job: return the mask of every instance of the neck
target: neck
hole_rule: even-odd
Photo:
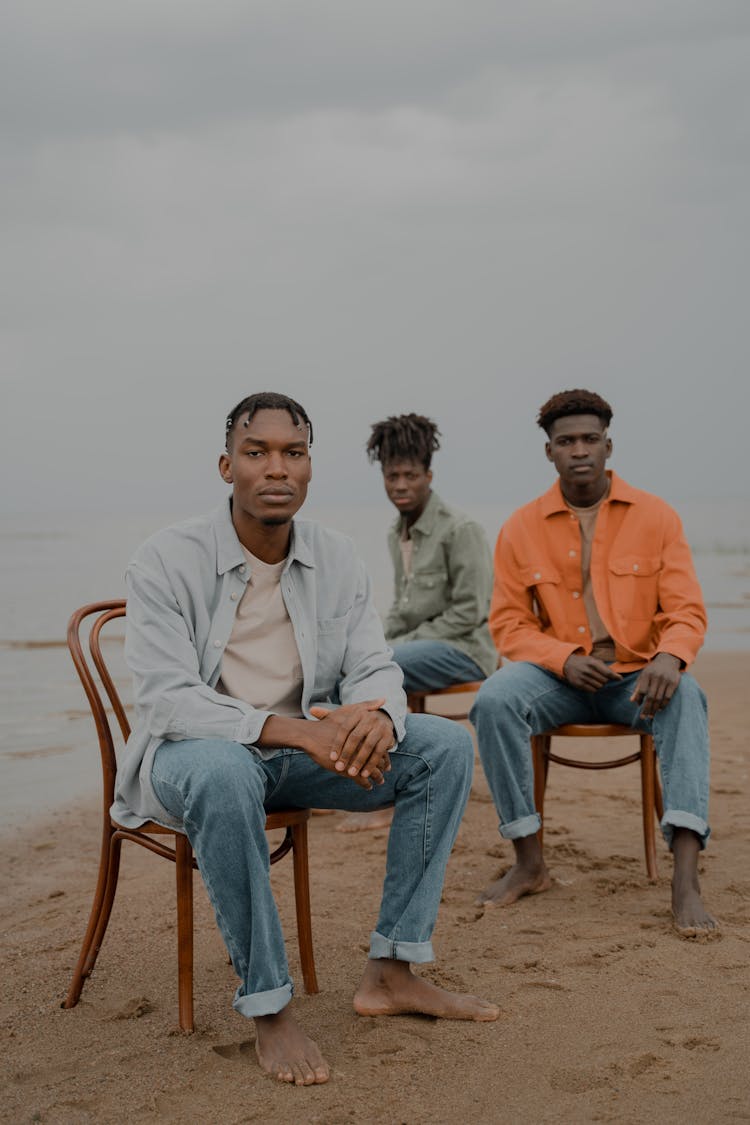
[[[241,544],[252,554],[263,562],[271,564],[283,561],[288,555],[291,538],[292,521],[279,524],[264,524],[257,521],[248,521],[237,517],[233,512],[233,523]]]
[[[430,492],[424,504],[418,509],[404,514],[403,518],[404,518],[407,529],[411,527],[421,516],[423,514],[432,493]]]
[[[609,486],[609,480],[605,475],[604,478],[593,482],[582,483],[576,487],[575,482],[569,484],[560,482],[563,496],[566,501],[573,506],[581,508],[590,507],[599,502],[605,495]]]

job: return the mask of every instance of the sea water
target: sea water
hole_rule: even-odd
[[[161,515],[101,516],[66,515],[5,517],[0,534],[0,829],[15,826],[54,806],[96,793],[101,782],[97,743],[87,703],[65,645],[66,624],[72,610],[87,602],[124,596],[124,569],[135,548],[153,531],[188,514],[175,512]],[[678,505],[693,552],[709,613],[708,651],[750,650],[750,500],[689,501]],[[340,507],[333,510],[307,505],[304,515],[351,534],[368,565],[379,610],[386,611],[392,595],[392,575],[385,541],[392,511],[385,502],[373,510]],[[461,507],[478,520],[492,543],[512,506]],[[129,677],[122,658],[122,643],[107,646],[118,685],[128,694]],[[120,622],[112,632],[122,637]]]

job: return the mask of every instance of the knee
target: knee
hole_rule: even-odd
[[[681,708],[688,708],[705,714],[707,710],[707,700],[705,694],[695,679],[685,672],[681,678],[672,702],[678,702]]]
[[[407,716],[407,733],[409,749],[423,759],[431,769],[445,770],[458,775],[472,774],[474,754],[473,740],[468,730],[459,723],[442,717],[427,715]]]
[[[191,779],[189,799],[191,804],[212,805],[227,815],[234,808],[248,808],[255,804],[262,805],[265,795],[265,779],[257,760],[249,750],[241,744],[228,742],[215,742],[207,745],[200,769],[195,770]]]
[[[478,692],[469,717],[475,725],[485,719],[496,719],[499,714],[508,714],[517,712],[521,706],[520,685],[520,678],[517,673],[518,666],[507,666],[498,670],[485,680]]]
[[[435,742],[443,748],[438,762],[449,772],[452,777],[464,779],[472,777],[474,763],[474,745],[470,734],[460,723],[447,719],[437,719],[441,724],[440,739]]]

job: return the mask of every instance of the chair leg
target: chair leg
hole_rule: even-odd
[[[655,808],[657,818],[660,824],[664,814],[663,798],[659,775],[658,762],[654,754],[655,759],[654,772],[654,786]]]
[[[656,857],[654,809],[658,806],[656,793],[658,782],[656,775],[656,759],[654,745],[652,736],[644,734],[641,737],[641,755],[640,759],[642,790],[642,808],[644,840],[647,874],[650,881],[656,882],[658,875]],[[661,795],[659,789],[659,803],[661,803]]]
[[[294,885],[298,939],[303,979],[305,990],[308,994],[314,994],[319,992],[315,968],[311,918],[308,853],[308,843],[307,822],[292,826]]]
[[[426,696],[422,695],[407,695],[407,706],[410,713],[415,714],[426,714]]]
[[[97,884],[86,931],[77,963],[66,998],[61,1007],[70,1009],[78,1003],[85,982],[93,969],[106,930],[114,899],[119,871],[120,841],[113,841],[113,828],[107,823],[103,833]]]
[[[193,1002],[193,882],[192,849],[188,837],[181,833],[175,833],[178,965],[179,1024],[181,1031],[192,1033],[194,1029]]]
[[[531,748],[534,776],[534,799],[536,810],[542,820],[542,824],[537,835],[540,845],[543,846],[543,824],[544,802],[549,764],[548,756],[551,740],[548,735],[531,735]]]

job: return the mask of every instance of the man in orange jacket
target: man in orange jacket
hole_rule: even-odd
[[[489,625],[497,650],[511,661],[484,682],[472,712],[483,766],[501,819],[500,833],[514,843],[515,865],[482,893],[479,901],[507,905],[552,886],[537,834],[542,822],[534,807],[530,736],[567,723],[619,723],[652,731],[660,764],[664,794],[663,834],[674,855],[672,910],[677,931],[687,937],[707,936],[718,928],[700,899],[697,859],[709,836],[707,817],[709,759],[706,701],[701,689],[687,671],[703,641],[707,622],[702,597],[679,517],[665,502],[624,482],[605,468],[613,447],[607,432],[613,410],[600,396],[582,389],[555,394],[540,410],[538,424],[547,432],[546,453],[560,477],[548,492],[515,512],[502,528],[495,551],[495,578]]]

